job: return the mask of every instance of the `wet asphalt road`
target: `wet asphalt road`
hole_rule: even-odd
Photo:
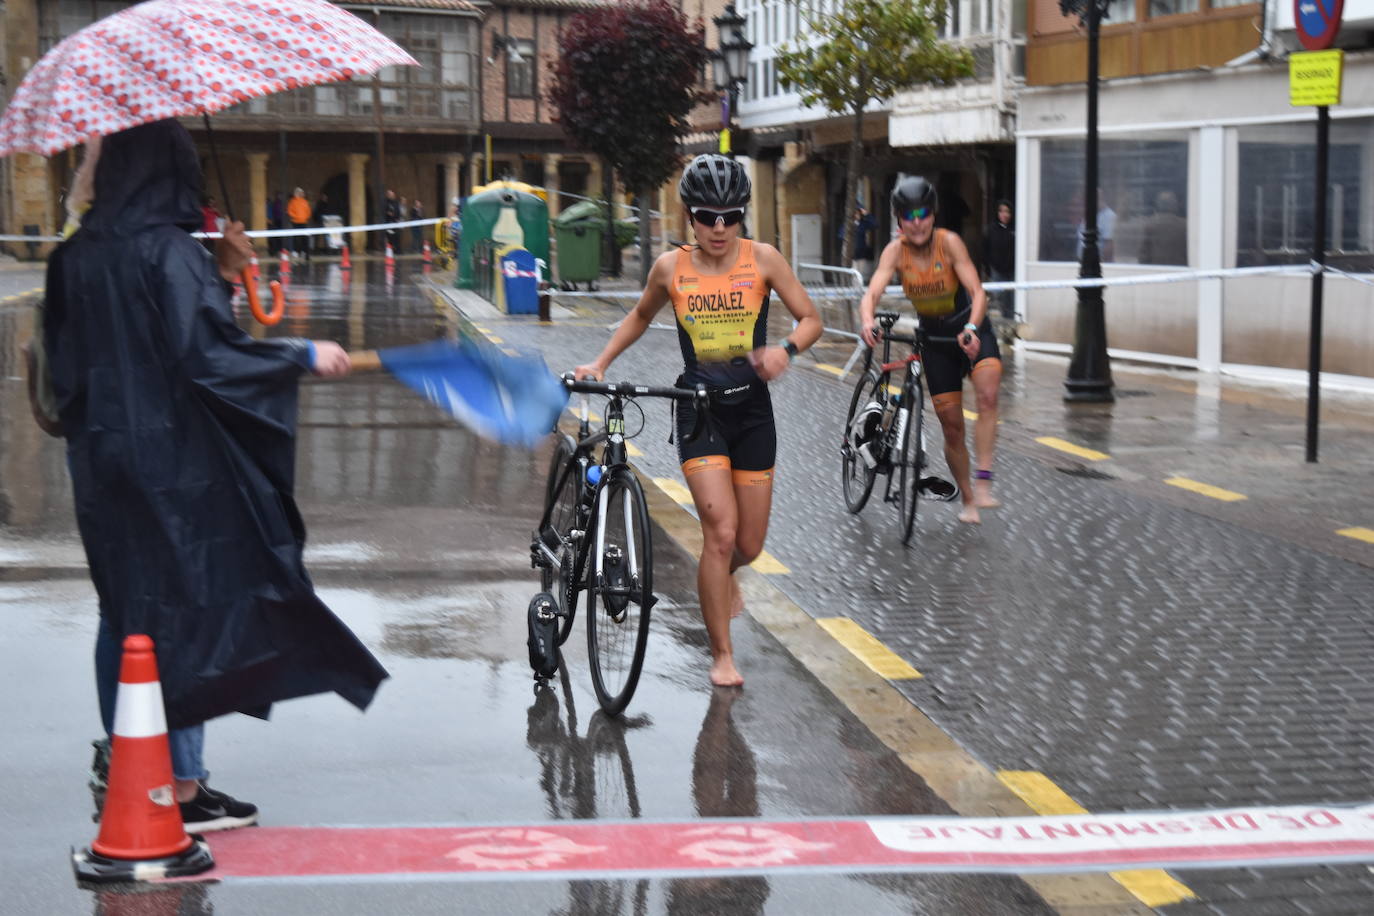
[[[1169,399],[1150,376],[1119,370],[1120,401],[1110,408],[1066,409],[1057,390],[1043,398],[1043,364],[1007,351],[997,489],[1006,505],[974,528],[957,524],[954,505],[922,504],[913,548],[899,546],[896,508],[874,499],[857,517],[844,511],[836,441],[853,382],[807,368],[806,359],[772,387],[780,434],[772,522],[766,547],[788,570],[769,580],[815,617],[842,615],[857,621],[926,676],[897,683],[903,694],[992,770],[1041,771],[1090,811],[1117,811],[1272,804],[1360,804],[1370,799],[1374,685],[1367,662],[1374,645],[1374,567],[1341,558],[1360,549],[1330,548],[1332,519],[1371,517],[1366,457],[1368,450],[1367,418],[1348,426],[1330,419],[1323,433],[1330,464],[1324,470],[1301,466],[1301,421],[1239,400]],[[1166,911],[1217,913],[1374,913],[1374,876],[1364,865],[1178,872],[1199,899]],[[487,316],[474,321],[508,342],[537,346],[560,371],[594,358],[628,303],[564,299],[574,310],[545,327],[526,319]],[[668,385],[681,364],[673,330],[650,329],[608,372],[610,379]],[[1234,474],[1253,497],[1238,515],[1186,507],[1150,479],[1183,472],[1208,481]],[[649,477],[680,478],[664,410],[649,409],[637,464]],[[1112,453],[1117,459],[1095,468],[1034,444],[1046,433]],[[935,469],[943,467],[938,430],[931,430]],[[769,339],[778,340],[788,327],[775,313]],[[837,367],[848,353],[842,346],[827,357]],[[1048,384],[1060,390],[1062,365]],[[754,660],[740,659],[747,678]]]
[[[950,809],[758,626],[745,617],[734,630],[753,685],[741,693],[712,691],[705,681],[705,636],[694,601],[694,562],[663,536],[656,543],[658,605],[646,672],[625,721],[597,714],[578,631],[569,642],[568,676],[543,694],[534,692],[525,657],[524,609],[537,584],[526,550],[547,455],[506,450],[475,439],[384,376],[360,376],[341,382],[304,385],[296,492],[312,536],[306,558],[324,600],[357,631],[393,674],[365,716],[331,696],[280,704],[270,724],[238,717],[211,724],[206,757],[216,785],[259,804],[270,825],[409,825],[529,822],[568,818],[667,818],[948,813]],[[138,895],[79,890],[72,881],[65,850],[95,837],[85,785],[89,740],[99,732],[90,660],[97,611],[75,530],[61,447],[29,423],[16,349],[29,335],[27,310],[0,310],[4,378],[0,449],[0,715],[8,734],[0,746],[0,778],[8,798],[0,814],[0,859],[8,876],[0,913],[692,913],[1032,913],[1049,911],[1029,887],[1013,876],[899,875],[586,882],[251,882],[169,887]],[[452,332],[452,318],[405,280],[390,282],[376,264],[359,262],[348,285],[333,265],[296,272],[280,333],[332,338],[355,350],[413,342]]]

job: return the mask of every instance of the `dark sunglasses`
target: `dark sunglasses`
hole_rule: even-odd
[[[899,217],[900,219],[913,222],[925,219],[932,214],[933,210],[931,207],[920,207],[900,212]]]
[[[734,226],[742,222],[746,212],[742,209],[735,209],[724,211],[717,211],[706,209],[698,208],[690,210],[693,220],[699,224],[708,227],[714,227],[718,222],[726,227]]]

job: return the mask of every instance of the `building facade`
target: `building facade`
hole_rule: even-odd
[[[1289,105],[1287,56],[1299,47],[1292,30],[1291,3],[1235,5],[1197,0],[1191,3],[1142,2],[1128,6],[1129,19],[1103,27],[1103,72],[1113,74],[1100,84],[1100,197],[1112,227],[1102,269],[1107,277],[1309,263],[1314,232],[1316,110]],[[1272,275],[1110,287],[1105,292],[1109,344],[1115,351],[1210,370],[1305,370],[1310,292],[1309,277]],[[1028,55],[1028,87],[1021,96],[1017,145],[1020,280],[1068,280],[1077,275],[1078,230],[1082,223],[1085,113],[1084,85],[1067,79],[1083,72],[1082,38],[1049,6],[1034,8]],[[1374,23],[1374,0],[1352,0],[1346,5],[1344,97],[1331,110],[1327,238],[1327,263],[1355,274],[1374,270],[1374,56],[1363,37]],[[1356,380],[1374,378],[1374,288],[1354,280],[1327,277],[1325,288],[1324,370]],[[1076,296],[1073,288],[1022,292],[1017,299],[1037,345],[1065,350],[1072,342]],[[1171,46],[1172,60],[1156,49]]]
[[[338,5],[368,21],[415,57],[420,67],[390,67],[375,76],[259,97],[213,116],[214,142],[225,184],[222,192],[209,158],[209,139],[199,119],[186,121],[204,156],[208,195],[227,197],[234,214],[252,229],[267,228],[270,199],[302,187],[318,216],[331,213],[352,226],[379,221],[386,189],[422,205],[424,216],[446,215],[453,200],[492,178],[510,177],[579,193],[598,179],[599,166],[571,149],[544,97],[557,49],[556,32],[575,11],[600,5],[601,0],[394,0],[363,4],[339,0]],[[5,100],[39,56],[69,34],[132,3],[110,0],[4,0]],[[4,232],[50,234],[61,228],[63,195],[78,162],[77,151],[51,157],[17,156],[0,163],[0,216]],[[361,232],[352,241],[356,249],[368,241]]]

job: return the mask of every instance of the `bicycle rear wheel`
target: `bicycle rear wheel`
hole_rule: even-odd
[[[587,574],[587,622],[588,652],[594,688],[603,711],[615,716],[624,710],[636,690],[645,655],[652,598],[652,551],[649,513],[641,485],[627,466],[612,468],[600,485],[595,502]]]
[[[571,632],[575,616],[578,591],[575,569],[575,548],[570,539],[570,533],[576,523],[577,509],[582,484],[575,460],[576,445],[572,437],[561,433],[554,450],[546,483],[546,505],[550,506],[549,521],[545,535],[557,535],[558,545],[546,540],[550,547],[561,559],[557,567],[541,567],[541,590],[552,593],[557,597],[561,613],[557,642],[561,647]]]
[[[885,377],[866,371],[856,383],[843,427],[841,449],[842,466],[841,470],[843,491],[847,509],[852,515],[860,512],[866,504],[872,491],[877,473],[876,466],[869,466],[858,453],[852,441],[852,427],[860,411],[872,401],[886,405],[887,398]],[[876,438],[873,443],[874,448],[878,444]]]
[[[924,438],[922,433],[923,409],[923,392],[919,377],[910,388],[910,401],[903,404],[897,422],[902,422],[902,413],[907,414],[900,444],[900,489],[901,543],[908,546],[912,539],[917,511],[924,459]]]

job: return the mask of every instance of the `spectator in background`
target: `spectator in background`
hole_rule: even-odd
[[[1010,203],[1006,200],[998,200],[996,219],[986,228],[983,242],[984,266],[986,274],[992,282],[1006,282],[1014,279],[1014,250],[1015,234]],[[1014,317],[1014,294],[1009,290],[992,293],[991,298],[1003,317],[1009,319]]]
[[[1187,237],[1187,220],[1179,214],[1178,197],[1171,191],[1165,190],[1156,195],[1155,212],[1146,222],[1140,252],[1139,262],[1143,264],[1175,265],[1186,266],[1188,262]]]
[[[864,284],[867,284],[872,275],[874,267],[874,237],[876,222],[873,216],[860,202],[856,206],[853,230],[854,234],[853,267],[860,272]]]
[[[284,220],[285,212],[281,191],[277,191],[268,203],[267,210],[268,230],[278,230],[284,228]],[[282,236],[268,236],[268,248],[269,254],[275,257],[283,245]]]
[[[308,229],[312,216],[311,206],[306,199],[304,190],[297,186],[287,206],[287,217],[293,229],[302,230]],[[308,262],[310,258],[309,236],[303,234],[293,237],[293,254],[302,257]]]
[[[409,211],[408,199],[403,196],[399,198],[397,221],[403,221],[407,219]],[[403,248],[403,241],[406,235],[404,231],[399,231],[396,233],[395,250],[395,255],[401,255]]]
[[[333,212],[327,194],[322,192],[313,208],[312,215],[312,223],[315,228],[324,228],[324,217]],[[328,246],[327,241],[328,237],[322,233],[314,236],[312,248],[316,251],[327,251]]]
[[[1099,206],[1096,222],[1098,235],[1098,246],[1101,263],[1108,263],[1115,259],[1116,214],[1108,202],[1103,189],[1099,187],[1097,191]],[[1080,218],[1077,230],[1077,244],[1075,258],[1081,262],[1084,245],[1085,220]]]
[[[401,203],[397,198],[394,190],[387,189],[383,217],[385,223],[395,223],[401,221],[402,208]],[[394,228],[387,228],[384,233],[386,241],[391,245],[394,253],[399,253],[399,231]]]
[[[411,227],[412,246],[415,251],[421,250],[423,240],[424,226],[417,225]],[[413,200],[410,208],[409,219],[413,221],[424,219],[423,205],[419,198]]]

